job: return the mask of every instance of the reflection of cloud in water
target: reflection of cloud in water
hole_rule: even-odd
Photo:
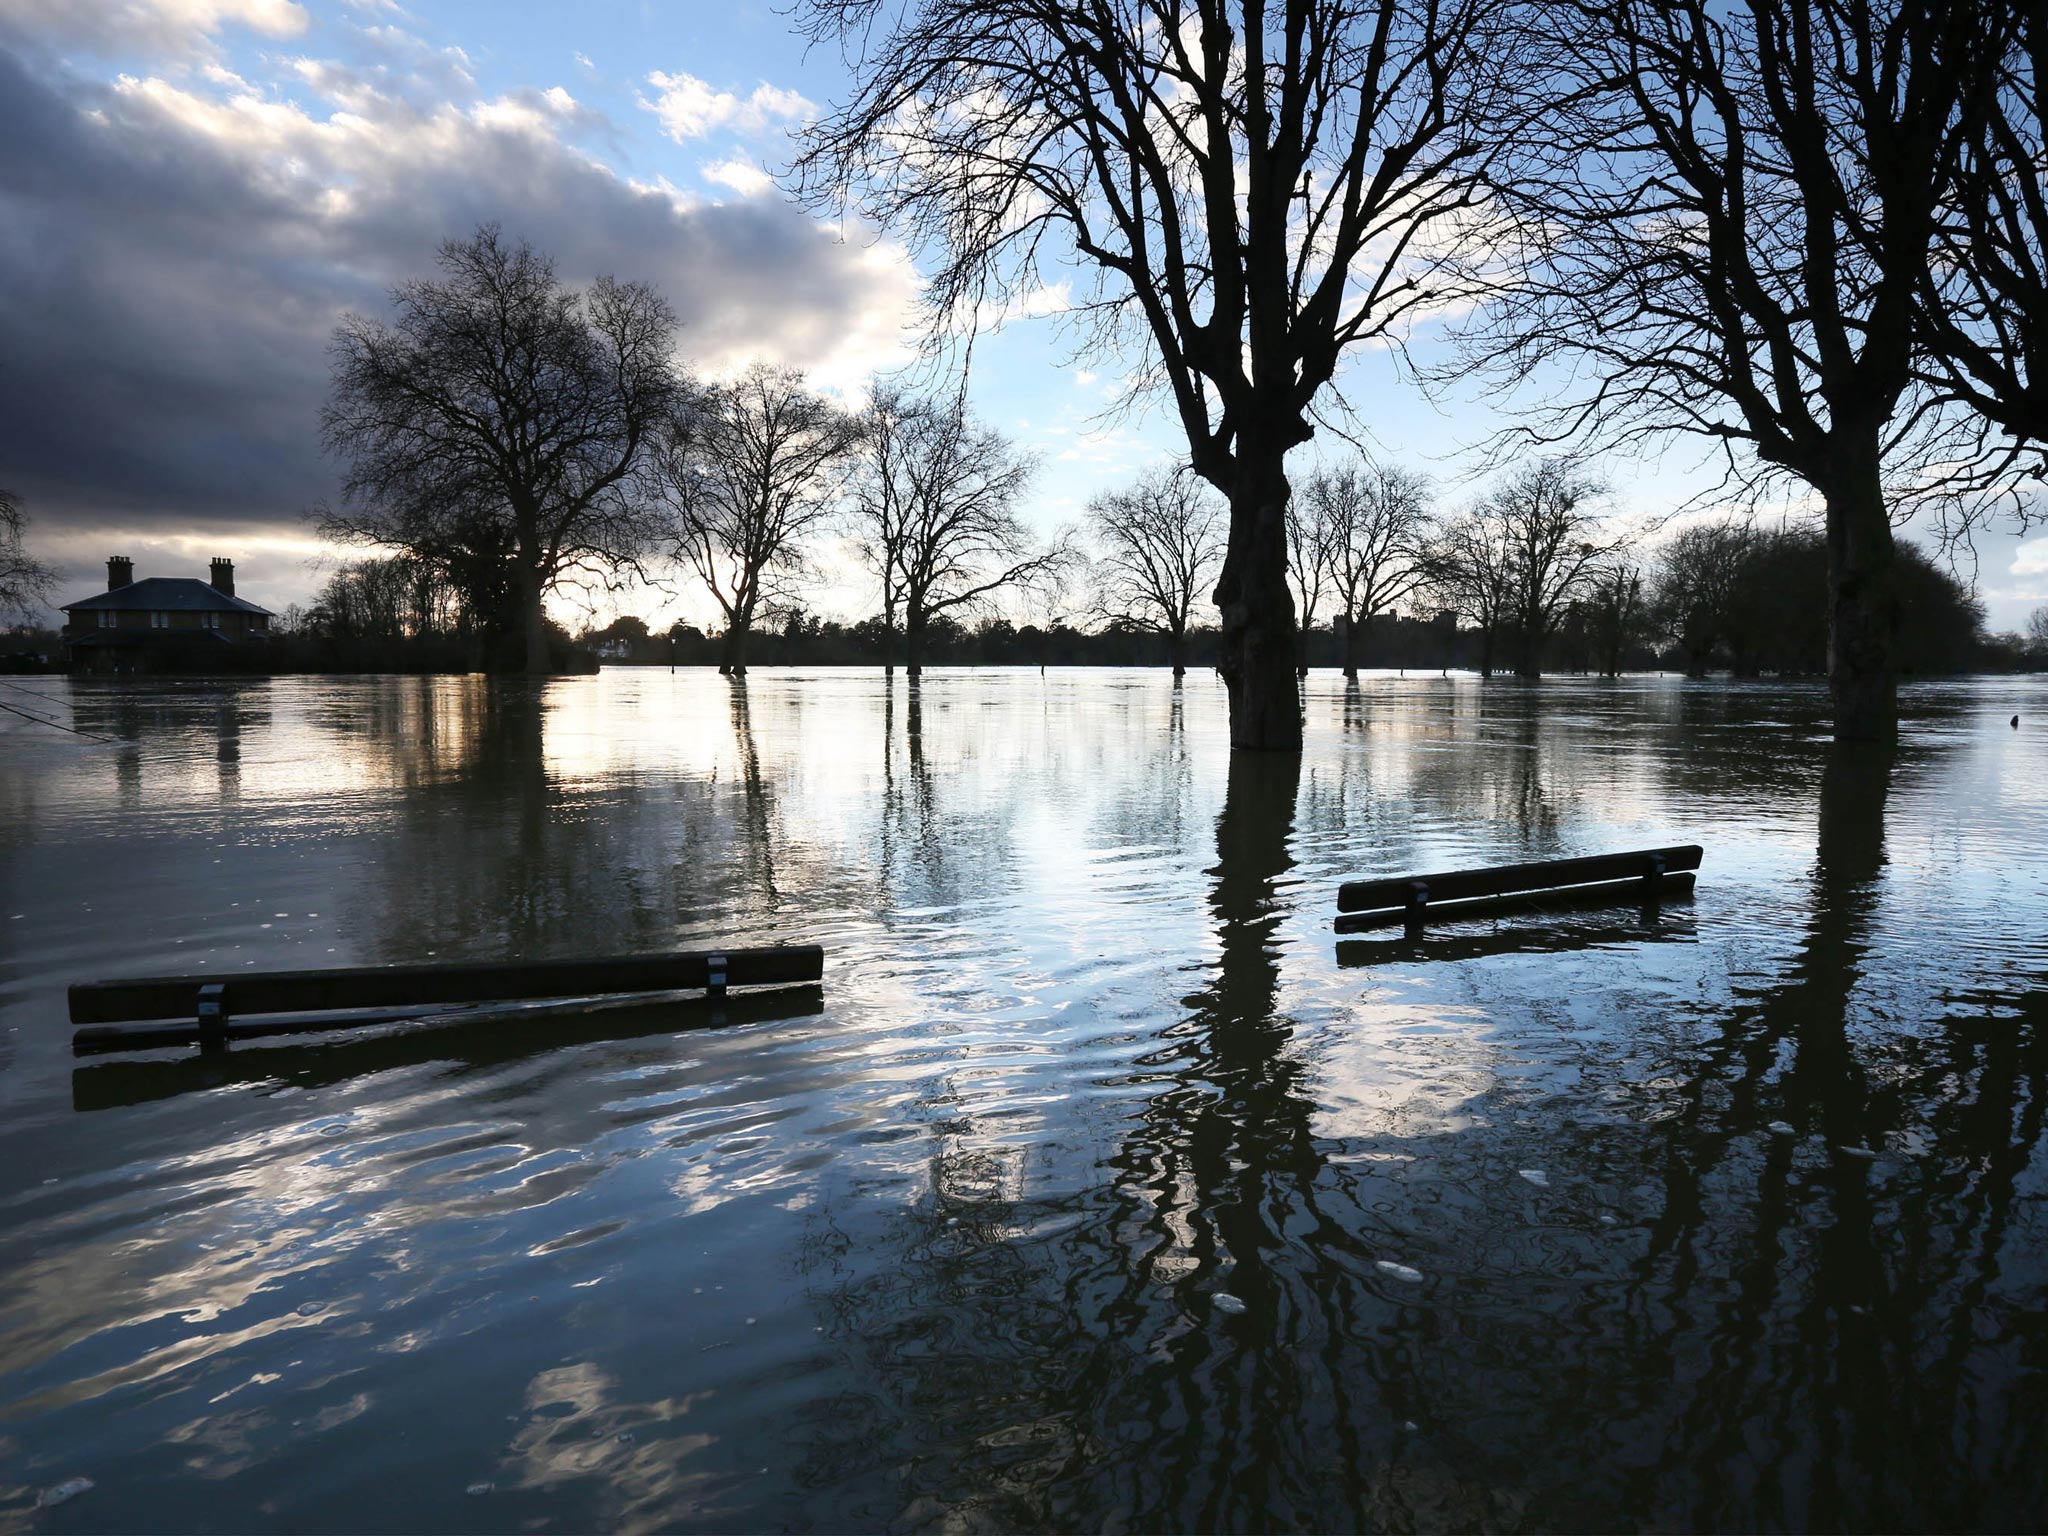
[[[715,1435],[679,1432],[694,1406],[710,1396],[705,1393],[640,1402],[620,1401],[617,1381],[588,1361],[543,1370],[526,1388],[524,1421],[505,1450],[495,1481],[499,1490],[552,1490],[567,1482],[586,1481],[595,1489],[603,1524],[607,1529],[645,1530],[691,1507],[692,1486],[707,1479],[679,1474],[681,1460],[716,1443]]]

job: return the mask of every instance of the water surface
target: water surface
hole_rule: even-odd
[[[916,690],[868,672],[759,672],[740,690],[710,673],[627,670],[540,685],[453,678],[11,684],[6,699],[93,734],[0,723],[0,1530],[445,1530],[2018,1528],[2048,1521],[2048,1142],[2048,679],[1915,685],[1896,755],[1832,750],[1816,689],[1636,680],[1312,679],[1304,755],[1231,760],[1219,687],[1151,672],[934,671]],[[93,977],[476,957],[566,956],[804,940],[828,946],[826,985],[704,1030],[702,1010],[672,1007],[547,1029],[413,1033],[74,1064],[62,989]],[[1339,941],[1329,925],[1340,878],[1680,842],[1708,849],[1693,902]]]

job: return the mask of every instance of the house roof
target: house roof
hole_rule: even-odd
[[[208,582],[195,578],[151,577],[62,606],[65,613],[109,610],[122,611],[239,612],[271,616],[271,611],[246,600],[220,592]]]

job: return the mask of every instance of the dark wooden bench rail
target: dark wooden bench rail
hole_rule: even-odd
[[[1347,882],[1338,887],[1339,923],[1349,928],[1398,921],[1417,928],[1432,918],[1447,920],[1465,913],[1494,908],[1497,899],[1543,893],[1575,897],[1662,900],[1690,892],[1704,853],[1700,845],[1677,846],[1541,862]]]
[[[76,1054],[163,1044],[221,1042],[233,1035],[299,1032],[391,1022],[410,1016],[390,1010],[701,989],[715,999],[733,987],[819,982],[823,974],[823,947],[806,945],[569,960],[483,963],[426,963],[364,968],[229,973],[217,976],[135,978],[75,984],[69,990],[69,1008]],[[267,1030],[249,1015],[333,1015],[328,1022],[305,1018],[278,1020]]]

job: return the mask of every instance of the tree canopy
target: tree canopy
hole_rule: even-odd
[[[667,302],[644,285],[600,277],[581,293],[559,282],[552,259],[486,225],[468,239],[445,241],[438,252],[443,278],[414,280],[394,289],[392,322],[350,314],[333,337],[333,386],[321,423],[328,448],[347,462],[343,505],[320,516],[321,531],[341,540],[396,549],[439,564],[464,586],[510,588],[529,673],[549,670],[544,598],[573,574],[604,575],[646,550],[650,527],[637,479],[653,434],[673,409],[680,385],[670,357],[675,321]]]

